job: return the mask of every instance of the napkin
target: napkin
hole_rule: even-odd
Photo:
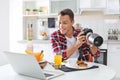
[[[65,72],[69,72],[76,71],[85,70],[92,69],[99,68],[99,66],[94,65],[88,68],[82,69],[70,68],[64,65],[63,64],[61,68],[58,69],[64,71]]]

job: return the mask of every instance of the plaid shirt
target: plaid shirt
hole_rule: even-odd
[[[51,34],[51,39],[50,40],[52,44],[53,51],[54,53],[58,53],[62,54],[63,58],[63,60],[67,59],[66,51],[67,47],[67,38],[66,40],[65,35],[61,34],[60,30],[58,30],[54,32]],[[82,46],[83,50],[83,55],[84,59],[88,61],[88,56],[90,53],[87,48],[89,47],[85,42]],[[80,32],[80,30],[75,30],[74,28],[74,32],[73,37],[74,35],[75,39]],[[98,57],[100,54],[99,48],[98,50],[95,54],[94,57]]]

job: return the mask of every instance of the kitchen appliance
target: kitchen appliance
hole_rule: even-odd
[[[97,58],[96,57],[94,62],[102,64],[107,65],[107,49],[100,49],[100,57]]]
[[[55,18],[48,18],[48,28],[55,28]]]

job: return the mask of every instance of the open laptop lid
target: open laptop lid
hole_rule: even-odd
[[[30,55],[21,53],[17,53],[5,51],[5,54],[8,59],[8,60],[12,66],[15,71],[19,74],[20,74],[32,77],[41,79],[46,80],[44,79],[49,79],[55,77],[59,75],[61,75],[61,72],[60,74],[52,73],[52,71],[50,76],[49,74],[46,78],[45,75],[43,72],[43,71],[39,65],[37,61],[33,55]],[[50,75],[50,72],[49,73]]]

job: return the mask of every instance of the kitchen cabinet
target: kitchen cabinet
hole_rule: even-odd
[[[106,0],[80,0],[80,5],[79,5],[81,13],[83,11],[103,11],[106,7]]]
[[[38,1],[38,0],[23,0],[23,14],[25,14],[25,15],[38,15],[40,11],[42,13],[40,14],[41,15],[41,14],[48,14],[48,9],[49,9],[49,0],[45,0],[43,1],[43,0],[40,0]],[[28,11],[29,8],[29,14],[26,14],[26,11]],[[33,12],[36,11],[36,13]],[[37,11],[36,10],[37,10]]]
[[[68,8],[72,9],[74,13],[78,14],[79,12],[79,0],[43,0],[45,1],[41,0],[37,1],[39,0],[23,0],[23,10],[24,16],[29,17],[41,17],[45,16],[43,17],[47,16],[47,18],[50,14],[50,16],[55,15],[57,15],[59,11],[61,11],[63,9]],[[39,9],[42,8],[43,9],[43,13],[39,15],[39,14],[34,15],[32,12],[33,9]],[[29,11],[29,15],[27,14],[26,13],[26,9],[27,9],[31,10]]]
[[[120,0],[107,0],[107,6],[105,12],[105,14],[120,14]]]
[[[47,19],[48,17],[52,18],[54,16],[49,16],[48,14],[49,10],[48,12],[49,4],[49,0],[43,0],[45,1],[41,0],[37,1],[39,0],[23,0],[23,7],[22,5],[23,11],[23,40],[26,40],[27,38],[27,31],[28,25],[31,25],[32,23],[33,35],[33,40],[39,39],[38,38],[38,36],[42,36],[41,35],[39,31],[40,28],[45,28],[46,30],[47,26]],[[42,25],[42,22],[44,22],[44,25]],[[29,12],[28,10],[29,8]],[[40,27],[41,26],[43,27]]]
[[[80,0],[80,8],[106,8],[106,0]]]
[[[79,12],[79,0],[50,0],[50,14],[59,14],[57,13],[66,8],[70,8],[74,13],[78,14]]]
[[[113,41],[108,41],[108,61],[107,59],[108,63],[108,66],[114,69],[115,69],[116,73],[117,72],[116,76],[119,77],[120,75],[120,66],[118,62],[119,62],[120,56],[120,52],[119,54],[120,50],[120,41],[115,41],[117,42]]]
[[[120,14],[120,0],[80,0],[80,6],[79,4],[80,8],[80,13],[82,13],[84,11],[103,11],[105,15],[112,14]]]

